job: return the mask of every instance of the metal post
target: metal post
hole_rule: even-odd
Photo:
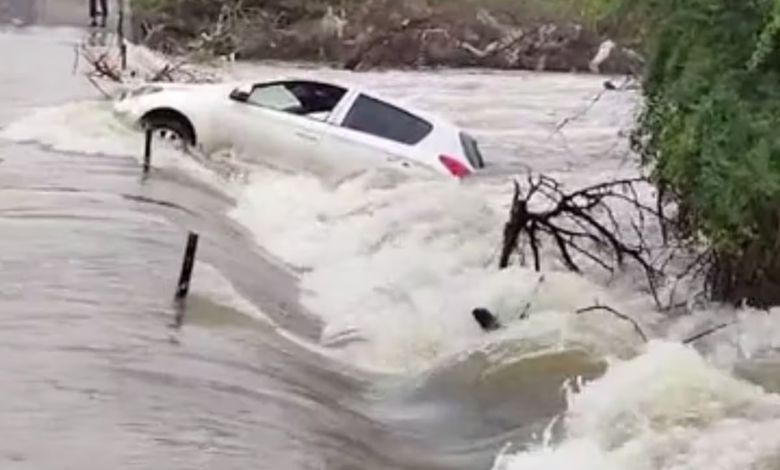
[[[150,172],[151,156],[152,150],[153,132],[152,128],[147,128],[145,135],[145,146],[144,155],[143,172],[146,173]]]
[[[199,237],[199,235],[193,232],[190,232],[184,257],[176,295],[176,300],[183,300],[187,295],[189,290],[192,273],[194,266]]]

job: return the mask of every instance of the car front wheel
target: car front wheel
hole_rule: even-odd
[[[153,138],[155,142],[162,142],[173,147],[183,149],[187,149],[195,144],[195,138],[192,131],[187,123],[180,119],[164,116],[157,116],[151,115],[142,121],[143,128],[152,130]]]

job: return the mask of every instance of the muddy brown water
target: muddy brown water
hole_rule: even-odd
[[[303,307],[295,272],[255,244],[249,234],[224,214],[234,201],[214,188],[172,169],[158,169],[145,178],[136,159],[111,155],[57,152],[38,144],[0,141],[0,397],[0,469],[209,468],[356,469],[487,469],[508,441],[519,447],[535,442],[553,417],[566,407],[560,384],[572,377],[597,378],[605,369],[603,361],[577,350],[563,350],[498,365],[476,352],[414,376],[390,376],[356,370],[306,345],[320,334],[321,322]],[[41,108],[95,97],[93,88],[73,72],[73,47],[85,38],[83,30],[37,26],[0,29],[0,128]],[[549,138],[523,148],[516,143],[534,140],[533,132],[488,138],[488,146],[507,157],[493,173],[530,165],[539,168],[614,165],[601,159],[601,133],[585,124],[575,135],[592,154],[584,165],[571,154],[556,155]],[[469,89],[431,93],[437,80],[431,73],[425,79],[412,75],[397,84],[440,106],[462,106],[467,112],[483,101],[482,114],[507,112]],[[201,246],[183,328],[171,328],[179,307],[172,301],[184,244],[189,230],[201,233]],[[770,355],[737,363],[738,374],[773,391],[777,390],[777,357]],[[529,93],[516,114],[527,122],[553,121],[550,98]],[[272,326],[231,301],[240,298],[265,313],[278,326]],[[557,95],[568,96],[566,79],[559,79]],[[490,97],[512,107],[500,93]],[[598,117],[609,122],[609,110]]]
[[[199,292],[197,271],[183,329],[170,328],[177,309],[172,298],[187,230],[200,231],[203,239],[198,260],[224,276],[244,296],[273,317],[279,325],[303,338],[318,334],[319,323],[299,306],[297,288],[291,273],[257,247],[223,215],[229,200],[200,183],[168,170],[144,179],[134,159],[50,151],[37,145],[3,142],[0,146],[0,413],[0,467],[22,469],[189,468],[384,469],[489,468],[496,453],[509,438],[525,439],[533,428],[540,428],[563,405],[556,391],[562,377],[528,387],[520,382],[498,394],[487,384],[471,390],[457,387],[457,382],[470,380],[469,364],[459,365],[445,381],[413,381],[358,372],[306,349],[277,330]],[[0,125],[6,124],[38,107],[93,96],[88,83],[71,73],[73,46],[84,36],[80,30],[35,27],[0,31],[0,49],[5,67],[0,72]],[[576,357],[565,360],[571,372],[586,371],[594,366]],[[534,408],[514,407],[524,394]]]

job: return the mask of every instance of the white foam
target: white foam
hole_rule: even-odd
[[[113,155],[143,155],[143,138],[141,134],[127,127],[111,117],[111,102],[94,100],[72,102],[64,105],[37,109],[25,117],[8,125],[0,131],[0,138],[17,142],[36,142],[60,151]]]
[[[144,149],[144,134],[116,119],[113,115],[111,102],[103,100],[86,100],[73,102],[58,106],[40,108],[0,130],[0,139],[23,143],[28,142],[40,144],[58,151],[100,155],[106,158],[130,157],[142,164]],[[217,173],[203,166],[204,161],[215,164],[221,156],[215,155],[213,160],[186,154],[161,142],[155,142],[153,147],[152,168],[173,169],[185,172],[189,175],[229,195],[233,195],[237,183],[222,173]]]
[[[305,304],[327,323],[321,344],[311,349],[363,366],[395,371],[414,371],[476,351],[486,351],[498,363],[548,349],[583,348],[596,355],[635,359],[615,362],[606,375],[570,397],[565,419],[566,436],[557,444],[546,438],[536,446],[497,458],[496,470],[557,469],[631,470],[768,469],[780,467],[780,405],[777,398],[719,371],[693,351],[674,343],[651,343],[644,353],[632,326],[603,311],[577,316],[573,310],[600,302],[617,308],[646,326],[658,326],[658,316],[649,308],[647,296],[596,284],[580,276],[547,271],[541,286],[538,273],[518,265],[500,273],[496,268],[499,242],[512,188],[508,180],[477,181],[466,185],[442,180],[389,181],[382,173],[369,173],[334,186],[311,177],[259,169],[248,186],[236,189],[188,159],[164,152],[153,164],[182,169],[236,195],[239,203],[231,215],[251,229],[261,245],[300,269]],[[617,134],[633,112],[634,98],[625,94],[608,94],[590,110],[592,96],[599,91],[601,78],[513,73],[453,72],[431,74],[383,73],[356,74],[312,69],[308,74],[349,78],[446,115],[484,137],[488,160],[555,173],[576,184],[609,178],[623,171],[624,161],[612,158]],[[112,119],[109,103],[93,101],[43,109],[1,130],[0,137],[16,141],[34,141],[60,150],[140,158],[143,138]],[[732,317],[738,323],[698,342],[712,361],[724,366],[780,346],[780,308],[767,313],[744,309],[737,311],[714,306],[671,324],[670,337],[682,339]],[[195,290],[268,321],[216,273],[204,267]],[[485,336],[470,317],[471,308],[480,306],[497,313],[507,329]],[[289,73],[281,68],[237,65],[228,73],[244,79]],[[145,70],[159,67],[161,60],[134,49],[135,59]],[[591,111],[556,133],[555,126],[584,108]],[[530,318],[520,321],[519,314],[528,311]]]
[[[539,322],[557,327],[567,335],[545,336],[559,346],[569,341],[609,344],[606,350],[632,348],[637,338],[623,323],[608,315],[573,316],[573,310],[601,301],[617,307],[628,298],[621,294],[616,297],[578,275],[551,273],[538,291],[539,274],[518,266],[503,272],[497,271],[497,256],[512,189],[509,179],[475,181],[467,185],[440,178],[401,181],[381,171],[369,172],[334,186],[311,176],[288,174],[259,168],[246,188],[220,179],[188,157],[172,152],[154,152],[153,166],[181,169],[238,198],[238,205],[232,215],[254,232],[260,245],[302,270],[301,281],[305,305],[325,319],[327,325],[321,342],[349,361],[374,369],[415,371],[462,352],[489,346],[470,314],[474,307],[488,307],[511,327],[533,296],[530,312],[536,317],[529,327]],[[132,156],[140,161],[143,147],[142,136],[112,118],[110,102],[86,101],[38,111],[2,130],[0,137],[17,141],[33,141],[61,150],[115,156]],[[532,329],[523,326],[507,330],[518,338],[534,336]],[[602,339],[604,330],[625,332],[625,338]],[[594,178],[594,174],[584,174],[576,179]]]
[[[512,186],[507,181],[461,184],[446,180],[415,180],[392,186],[376,185],[370,174],[331,188],[313,177],[258,171],[231,215],[251,229],[260,244],[291,264],[302,268],[301,282],[305,293],[304,304],[327,321],[323,343],[342,343],[345,336],[351,339],[340,351],[343,356],[367,366],[395,370],[420,370],[447,356],[481,345],[484,336],[471,317],[472,308],[487,307],[509,325],[514,325],[526,308],[534,318],[547,318],[560,328],[567,327],[568,337],[581,340],[591,334],[603,337],[604,322],[623,335],[617,342],[630,344],[637,340],[630,326],[605,313],[576,317],[574,310],[600,302],[620,305],[617,298],[579,275],[549,271],[538,289],[540,274],[518,266],[499,272],[496,260]],[[526,336],[531,330],[518,326],[511,334]]]
[[[632,360],[614,364],[604,377],[586,385],[582,391],[570,397],[565,419],[566,437],[558,444],[542,443],[525,451],[498,456],[494,470],[564,469],[569,470],[608,469],[667,470],[732,469],[762,469],[777,468],[780,451],[780,396],[765,393],[758,387],[737,380],[709,364],[693,350],[675,343],[652,342],[645,353]]]
[[[232,215],[255,233],[259,244],[300,269],[305,305],[327,321],[323,342],[351,361],[358,356],[364,366],[396,370],[418,370],[446,358],[487,345],[469,314],[474,307],[488,307],[510,326],[506,334],[525,339],[533,335],[530,327],[558,329],[557,344],[586,343],[593,349],[622,355],[633,349],[638,337],[626,323],[604,312],[575,317],[573,310],[600,302],[617,308],[648,327],[659,321],[646,296],[615,288],[606,289],[576,275],[548,273],[541,290],[534,291],[540,275],[519,266],[500,273],[496,268],[499,243],[512,189],[509,179],[478,180],[465,185],[435,178],[397,181],[379,172],[368,173],[335,186],[309,176],[285,174],[266,169],[258,170],[247,187],[219,177],[191,158],[177,152],[156,150],[152,166],[183,170],[240,200]],[[595,165],[587,159],[578,162],[560,150],[553,154],[546,128],[554,129],[561,116],[587,105],[599,78],[488,74],[448,73],[443,75],[382,73],[349,76],[355,81],[373,82],[381,91],[415,100],[419,98],[422,106],[443,112],[477,129],[502,133],[499,144],[513,146],[519,153],[546,156],[540,166],[576,186],[614,176],[621,162],[607,159]],[[33,141],[61,150],[142,159],[143,136],[114,119],[109,101],[82,101],[37,111],[0,131],[0,138],[18,141]],[[778,343],[779,333],[760,321],[761,315],[742,315],[744,328],[724,330],[712,339],[739,331],[742,339],[713,345],[711,353],[727,363]],[[607,135],[616,133],[624,119],[609,111],[622,103],[618,94],[564,130],[580,144],[598,144],[603,152],[612,145]],[[553,110],[534,109],[535,119],[520,127],[513,122],[515,112],[536,100],[542,81]],[[497,101],[489,91],[500,86],[520,96],[515,104],[502,99],[498,110],[479,104]],[[688,324],[687,335],[702,330],[721,314],[711,308]],[[285,74],[285,69],[236,66],[235,76]],[[531,313],[537,318],[532,322],[515,322],[532,296]],[[162,58],[134,58],[148,69],[160,64]],[[520,138],[529,126],[541,133],[532,139]],[[555,267],[554,256],[545,256],[546,268]],[[325,75],[342,76],[345,72],[325,71]],[[570,165],[582,167],[576,172],[565,171]],[[407,86],[398,86],[389,78],[401,80]],[[570,105],[562,98],[575,97]]]

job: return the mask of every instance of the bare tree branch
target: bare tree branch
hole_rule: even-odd
[[[690,344],[698,340],[715,333],[726,328],[735,324],[735,322],[730,322],[715,326],[704,331],[700,333],[688,338],[683,341],[683,344]]]
[[[570,192],[564,192],[560,183],[545,175],[527,177],[527,191],[515,180],[513,197],[509,219],[504,228],[504,237],[499,268],[504,269],[508,267],[512,253],[520,250],[520,243],[528,239],[536,271],[541,271],[541,247],[544,242],[542,236],[551,238],[565,266],[573,272],[582,272],[582,267],[576,257],[583,256],[613,275],[630,260],[642,269],[656,304],[661,307],[657,286],[661,273],[652,263],[651,249],[644,236],[650,219],[661,223],[662,216],[653,208],[641,201],[636,185],[648,183],[643,178],[631,178],[601,183]],[[622,223],[613,204],[621,205],[629,209],[630,220]],[[545,207],[538,210],[530,208]]]
[[[645,343],[649,340],[637,322],[628,316],[608,306],[595,305],[595,306],[589,307],[577,310],[576,314],[582,314],[591,312],[596,311],[605,311],[612,314],[621,319],[631,323],[638,334]]]

